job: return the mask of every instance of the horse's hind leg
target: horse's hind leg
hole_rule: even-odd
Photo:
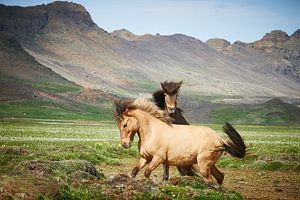
[[[134,178],[137,174],[147,163],[148,162],[145,158],[141,157],[138,164],[132,171],[131,177]]]
[[[160,164],[164,161],[163,160],[162,158],[158,156],[154,156],[150,163],[149,163],[148,167],[145,171],[144,174],[146,178],[150,178],[149,177],[152,171],[156,169],[159,165]]]
[[[212,164],[210,159],[208,158],[211,156],[206,156],[202,154],[201,156],[201,154],[197,156],[197,162],[199,169],[199,171],[203,177],[206,184],[212,184],[213,182],[211,175],[211,166]]]
[[[165,163],[164,165],[163,163],[163,172],[164,170],[163,177],[163,181],[167,181],[169,178],[169,165]]]
[[[217,183],[221,185],[223,183],[224,175],[223,173],[219,171],[217,167],[214,165],[211,167],[211,172],[214,177],[217,181]]]

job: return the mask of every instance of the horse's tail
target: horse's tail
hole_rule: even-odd
[[[223,127],[224,132],[228,135],[229,138],[225,140],[224,141],[222,146],[224,151],[228,152],[231,155],[238,158],[242,158],[245,156],[246,152],[247,151],[246,146],[242,138],[232,125],[227,122],[226,122],[224,126]]]

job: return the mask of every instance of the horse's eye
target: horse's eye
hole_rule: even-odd
[[[127,124],[125,124],[124,123],[123,128],[126,128],[127,126]]]

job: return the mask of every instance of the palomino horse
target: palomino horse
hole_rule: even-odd
[[[173,124],[176,124],[189,125],[189,124],[183,116],[182,114],[182,110],[181,109],[177,107],[177,99],[180,88],[182,84],[182,81],[178,82],[170,82],[166,81],[162,83],[161,84],[162,90],[157,91],[152,94],[155,104],[161,109],[163,109],[168,113],[170,117],[174,119]],[[181,176],[195,176],[197,175],[193,166],[177,166],[177,168]],[[163,180],[168,180],[169,176],[169,165],[165,164],[163,164],[164,173],[163,176]]]
[[[148,167],[145,171],[145,177],[148,178],[153,170],[163,163],[176,166],[189,166],[194,164],[198,164],[199,172],[203,175],[205,183],[209,184],[213,183],[212,176],[214,176],[218,183],[222,184],[224,176],[216,167],[215,164],[224,151],[235,157],[244,158],[246,151],[246,147],[243,140],[239,134],[230,124],[226,123],[224,127],[224,131],[230,137],[227,139],[222,139],[215,131],[208,127],[204,126],[194,126],[176,125],[172,124],[172,119],[167,115],[165,111],[160,110],[155,104],[145,99],[127,100],[121,100],[115,101],[115,112],[114,116],[117,121],[118,127],[120,131],[121,143],[124,148],[130,147],[136,133],[139,137],[138,148],[141,156],[139,162],[132,171],[132,179],[148,163]]]

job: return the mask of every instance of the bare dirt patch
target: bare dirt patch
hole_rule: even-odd
[[[240,192],[245,199],[265,199],[296,200],[300,199],[300,173],[292,171],[269,171],[255,170],[233,169],[221,169],[225,173],[225,177],[223,185],[228,188],[235,191]]]

